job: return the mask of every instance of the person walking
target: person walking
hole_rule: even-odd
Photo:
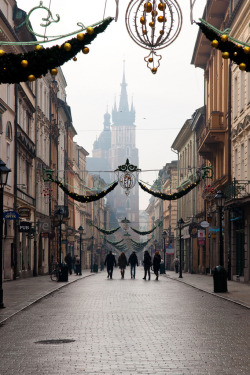
[[[161,257],[158,250],[157,252],[156,250],[153,261],[153,266],[154,272],[156,276],[156,280],[158,280],[160,267],[161,261]]]
[[[121,274],[121,278],[124,279],[125,270],[127,265],[127,260],[126,256],[124,252],[122,252],[119,257],[118,260],[118,265],[120,269]]]
[[[72,272],[72,258],[70,253],[68,253],[65,257],[65,261],[68,267],[68,271],[71,276]]]
[[[175,268],[175,272],[178,273],[179,265],[179,261],[178,257],[176,257],[173,262]]]
[[[128,262],[128,266],[130,263],[131,267],[131,279],[134,278],[135,280],[135,272],[136,264],[138,267],[138,259],[136,254],[135,251],[133,251],[129,258]]]
[[[150,280],[150,268],[152,265],[151,257],[148,251],[146,250],[144,253],[144,261],[143,259],[144,265],[144,276],[143,278],[145,281],[148,273],[148,280]]]
[[[77,254],[77,257],[75,259],[75,271],[76,275],[80,275],[81,274],[80,263],[80,258]]]
[[[110,250],[105,259],[104,265],[107,266],[107,274],[108,272],[107,278],[108,278],[112,279],[113,271],[114,264],[116,267],[116,262],[115,257],[112,253],[112,251]]]

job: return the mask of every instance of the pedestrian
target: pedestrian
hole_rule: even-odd
[[[178,257],[176,257],[173,262],[175,268],[175,272],[178,273],[179,265],[179,261]]]
[[[68,272],[71,276],[72,272],[72,258],[70,253],[68,253],[65,257],[65,261],[68,267]]]
[[[75,274],[76,272],[76,257],[75,254],[72,258],[72,268]]]
[[[76,275],[80,275],[81,273],[81,271],[80,266],[81,268],[80,262],[80,258],[77,254],[77,257],[75,259],[75,271]]]
[[[131,267],[131,279],[134,278],[135,280],[135,272],[136,264],[138,267],[138,259],[136,254],[135,251],[133,251],[129,258],[128,262],[128,266],[130,263]]]
[[[161,261],[161,257],[158,250],[157,252],[156,250],[153,261],[153,266],[154,272],[156,276],[156,280],[158,280],[160,267]]]
[[[127,265],[127,260],[126,256],[124,252],[122,252],[119,257],[118,260],[118,265],[120,269],[121,274],[121,278],[124,279],[125,270]]]
[[[114,264],[116,267],[116,262],[115,257],[112,253],[112,251],[110,250],[105,259],[104,265],[107,266],[107,274],[108,272],[107,278],[113,279],[112,278]]]
[[[146,250],[144,253],[144,261],[143,259],[144,267],[144,275],[143,279],[146,280],[146,277],[148,273],[148,280],[150,280],[150,267],[152,266],[152,262],[151,257],[148,251]]]

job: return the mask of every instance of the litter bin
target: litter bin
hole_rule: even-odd
[[[165,274],[164,263],[161,263],[160,266],[160,274]]]
[[[59,266],[59,269],[58,282],[64,282],[68,281],[68,268],[67,264],[61,264],[61,266]]]
[[[219,265],[220,266],[215,267],[214,274],[213,273],[214,285],[214,293],[220,293],[227,292],[227,272],[225,268]]]
[[[98,270],[98,264],[93,264],[93,272],[96,272],[97,274]]]

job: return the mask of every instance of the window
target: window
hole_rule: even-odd
[[[11,168],[11,158],[10,145],[11,144],[7,143],[6,148],[7,154],[6,161],[6,165],[10,170]],[[10,177],[11,173],[9,173],[8,177],[7,184],[10,185]]]
[[[241,71],[240,78],[240,111],[243,111],[244,107],[245,89],[245,78],[246,76],[244,71]]]
[[[126,208],[130,208],[130,200],[128,199],[126,203]]]
[[[240,179],[243,180],[244,180],[244,164],[245,166],[244,159],[244,144],[245,143],[241,144],[241,162],[240,175]]]
[[[237,149],[235,149],[234,154],[234,176],[237,180],[238,178],[238,174],[237,176],[238,172],[238,163],[237,156],[238,152]]]
[[[236,118],[237,116],[238,109],[237,103],[238,91],[237,93],[238,89],[238,82],[237,77],[234,77],[233,92],[233,118]]]
[[[8,121],[6,127],[6,138],[11,141],[12,141],[13,137],[12,139],[12,126],[10,121]]]

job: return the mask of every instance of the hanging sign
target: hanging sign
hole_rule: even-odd
[[[30,217],[31,211],[29,207],[20,207],[18,208],[18,212],[20,216],[20,217],[24,218],[28,218]]]
[[[7,211],[3,212],[3,218],[6,220],[15,220],[19,219],[20,215],[15,211]]]
[[[20,223],[19,227],[19,231],[22,232],[30,232],[31,228],[31,222],[26,222],[24,221]]]
[[[209,227],[210,223],[209,225],[208,221],[202,221],[200,224],[200,225],[202,228],[206,228]]]

